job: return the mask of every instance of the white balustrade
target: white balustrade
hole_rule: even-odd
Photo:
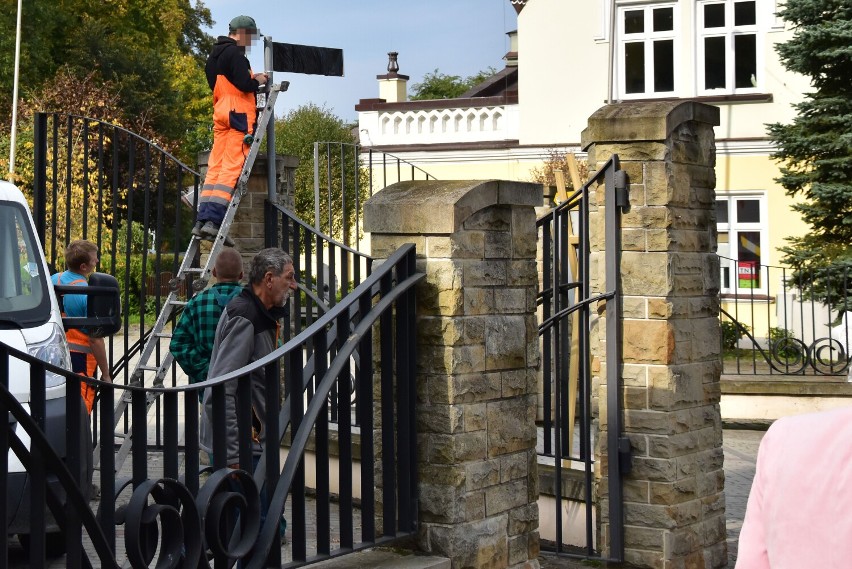
[[[377,111],[359,112],[359,129],[361,133],[361,143],[368,146],[431,144],[483,142],[505,140],[516,140],[518,136],[518,104],[511,105],[472,107],[459,107],[436,109]]]

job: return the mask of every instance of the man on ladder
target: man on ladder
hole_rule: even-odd
[[[216,238],[240,176],[256,127],[257,114],[255,92],[269,80],[265,73],[253,74],[244,51],[255,41],[259,34],[255,19],[242,15],[235,18],[229,23],[229,35],[219,37],[206,63],[205,70],[209,86],[213,92],[213,126],[214,140],[208,163],[208,169],[199,199],[198,216],[191,233],[199,238],[211,240]],[[225,235],[224,244],[233,247],[233,240]]]

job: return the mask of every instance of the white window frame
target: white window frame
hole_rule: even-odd
[[[722,193],[717,194],[717,201],[726,200],[728,205],[728,223],[717,222],[717,229],[719,233],[724,232],[728,233],[729,254],[724,256],[734,261],[720,258],[720,289],[722,294],[767,294],[767,278],[765,266],[769,265],[768,256],[770,249],[768,241],[768,218],[767,191],[762,191]],[[760,286],[755,288],[745,287],[739,287],[739,281],[737,273],[738,250],[737,243],[739,232],[758,232],[760,236],[760,245],[761,249],[759,270]],[[760,221],[756,223],[742,223],[735,220],[736,209],[734,205],[737,200],[758,200]],[[729,281],[732,286],[725,286],[724,277],[724,268],[729,268]]]
[[[699,95],[744,94],[761,92],[765,81],[765,65],[763,52],[765,46],[764,3],[760,0],[753,0],[755,4],[755,24],[747,26],[734,26],[734,4],[745,0],[698,0],[695,5],[695,11],[696,91]],[[756,86],[735,88],[735,65],[734,48],[735,36],[755,35],[755,54]],[[724,37],[726,46],[725,88],[704,89],[705,69],[705,39],[711,37]],[[711,4],[723,4],[725,8],[725,27],[704,29],[704,6]]]
[[[655,2],[653,3],[621,3],[616,6],[616,16],[617,20],[616,33],[617,42],[616,69],[618,99],[624,100],[637,99],[677,97],[680,80],[682,31],[680,29],[680,11],[678,2]],[[671,39],[673,43],[673,91],[653,92],[654,65],[653,56],[653,44],[655,40],[664,40]],[[640,93],[626,93],[626,83],[625,44],[644,41],[645,73],[645,90]],[[649,15],[656,8],[673,8],[673,31],[654,32],[650,25],[653,20]],[[645,14],[645,31],[641,34],[631,34],[629,36],[625,33],[624,16],[625,11],[643,10]]]

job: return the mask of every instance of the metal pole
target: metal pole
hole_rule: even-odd
[[[17,11],[17,21],[14,68],[13,91],[12,120],[10,142],[9,175],[9,181],[14,182],[16,143],[17,114],[18,100],[19,73],[22,20],[22,0],[18,0]]]
[[[276,202],[277,192],[277,180],[276,163],[274,106],[269,106],[270,117],[267,126],[267,163],[268,175],[268,199],[272,202]],[[269,36],[264,36],[264,59],[265,73],[267,76],[266,89],[268,102],[271,91],[273,80],[273,53],[272,38]]]
[[[314,208],[315,224],[315,228],[317,232],[321,232],[320,223],[320,194],[319,171],[319,142],[314,142],[313,151],[314,179],[314,192],[315,204]]]

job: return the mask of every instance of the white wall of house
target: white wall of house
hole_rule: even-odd
[[[775,52],[774,44],[788,40],[791,34],[774,14],[778,9],[775,0],[754,0],[755,24],[734,27],[734,0],[684,0],[647,2],[632,0],[590,0],[581,7],[563,0],[536,0],[528,3],[519,15],[519,84],[521,115],[520,144],[551,144],[576,142],[590,114],[607,102],[611,86],[613,101],[637,99],[772,95],[771,101],[759,100],[707,101],[721,108],[721,121],[715,132],[718,139],[766,137],[765,123],[778,121],[787,122],[795,115],[790,105],[799,100],[808,86],[807,79],[784,70]],[[705,90],[703,45],[705,36],[712,36],[729,45],[744,35],[755,43],[754,57],[756,67],[753,85],[738,88],[731,69],[726,87]],[[645,92],[631,93],[625,85],[625,44],[637,45],[641,42],[648,46],[645,68],[649,83]],[[649,64],[658,43],[669,41],[672,47],[672,91],[655,92]],[[727,28],[704,28],[703,15],[708,4],[727,11]],[[671,10],[671,30],[655,32],[651,28],[658,10]],[[640,13],[645,13],[643,33],[627,34],[625,21]],[[616,40],[611,53],[611,12],[614,6],[616,14],[615,26]]]

